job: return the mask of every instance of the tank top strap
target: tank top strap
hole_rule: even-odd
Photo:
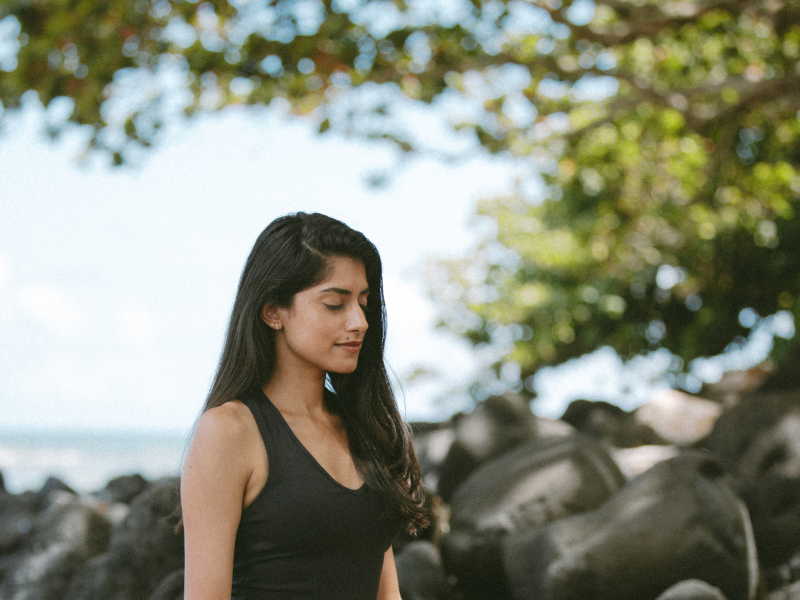
[[[285,433],[280,426],[280,414],[276,415],[277,409],[260,389],[241,399],[253,415],[265,446],[270,467],[270,472],[274,472],[282,462],[278,458],[286,444]]]

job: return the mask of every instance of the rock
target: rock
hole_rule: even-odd
[[[621,472],[625,475],[626,479],[631,479],[645,472],[660,462],[678,456],[679,450],[674,446],[648,445],[631,448],[612,448],[610,452]]]
[[[698,579],[719,588],[729,600],[752,600],[755,596],[758,577],[756,550],[747,510],[735,490],[733,481],[718,462],[706,453],[690,451],[658,464],[633,480],[597,510],[553,522],[541,528],[525,530],[507,537],[504,546],[505,566],[511,590],[517,600],[584,600],[588,598],[612,598],[616,600],[639,600],[656,597],[671,586],[686,579]]]
[[[7,555],[5,556],[0,556],[0,591],[2,588],[2,582],[7,578],[11,571],[13,567],[15,561],[17,557],[13,555]]]
[[[649,427],[662,439],[671,444],[682,447],[693,446],[708,437],[723,409],[721,404],[672,389],[663,389],[654,393],[648,402],[634,411],[634,417],[637,422]]]
[[[18,549],[27,535],[31,530],[41,505],[41,499],[38,494],[31,492],[16,495],[3,492],[0,496],[0,555],[11,553]]]
[[[150,600],[183,600],[184,594],[184,569],[179,569],[171,573],[164,578],[150,597]]]
[[[762,566],[768,568],[777,566],[787,561],[794,555],[800,552],[800,479],[788,478],[774,475],[763,478],[758,485],[744,490],[742,496],[748,508],[752,523],[759,558]]]
[[[796,581],[770,593],[766,596],[764,600],[800,600],[800,581]]]
[[[536,438],[555,437],[566,437],[574,434],[578,431],[573,426],[560,419],[552,419],[536,416]]]
[[[763,588],[768,591],[773,591],[781,589],[786,589],[791,584],[800,582],[800,552],[794,554],[786,561],[778,565],[770,567],[762,565],[761,579]]]
[[[759,366],[746,370],[734,370],[723,373],[721,378],[718,382],[704,384],[699,392],[700,396],[719,403],[726,407],[730,407],[738,404],[742,397],[759,388],[770,374],[770,371]]]
[[[109,502],[129,504],[136,496],[144,490],[147,485],[147,481],[139,474],[130,475],[117,477],[109,481],[100,494],[101,499]]]
[[[727,600],[724,594],[717,588],[697,579],[691,579],[682,581],[672,586],[658,597],[656,600]]]
[[[51,504],[38,520],[19,557],[13,564],[0,592],[0,596],[5,600],[61,600],[74,573],[90,558],[104,551],[109,540],[110,523],[87,506],[75,500],[65,502],[60,500]]]
[[[113,503],[102,501],[95,502],[95,510],[100,514],[107,518],[111,523],[115,527],[120,524],[125,518],[130,510],[130,508],[128,504],[117,502]]]
[[[78,571],[74,574],[64,598],[71,600],[83,599],[104,600],[104,598],[97,593],[92,591],[100,588],[103,584],[104,578],[108,577],[108,555],[107,552],[92,558],[84,563]],[[128,596],[123,594],[122,598],[128,598]]]
[[[631,414],[614,405],[604,401],[575,400],[570,403],[561,420],[568,423],[584,434],[602,441],[611,446],[619,448],[637,447],[643,445],[661,444],[666,443],[648,426],[637,422]]]
[[[800,390],[800,345],[795,343],[790,351],[782,357],[776,369],[768,374],[759,387],[759,391],[768,393],[777,392],[783,392],[793,390]]]
[[[455,434],[450,422],[440,424],[414,423],[410,427],[413,434],[414,449],[419,462],[423,481],[427,489],[433,491],[437,490],[442,466],[455,438]]]
[[[38,492],[44,505],[48,503],[51,496],[58,493],[65,492],[70,495],[77,496],[77,494],[73,489],[60,479],[52,476],[49,476],[46,480],[42,487]]]
[[[708,448],[734,477],[748,487],[755,486],[764,477],[775,475],[791,478],[800,478],[800,391],[771,395],[755,395],[747,397],[721,415],[706,443]]]
[[[442,552],[446,569],[458,577],[458,586],[468,598],[501,597],[506,590],[502,553],[502,539],[510,533],[533,529],[554,520],[597,508],[624,484],[624,478],[604,449],[597,442],[579,434],[568,437],[533,440],[485,464],[471,475],[459,488],[451,502],[450,534],[442,539]]]
[[[174,532],[174,521],[167,519],[178,504],[178,478],[169,478],[156,481],[134,499],[124,520],[112,530],[107,552],[91,562],[78,572],[69,589],[67,596],[71,600],[139,600],[150,597],[168,574],[183,568],[183,536]]]
[[[453,419],[454,440],[442,465],[436,491],[445,501],[449,501],[456,488],[480,465],[525,442],[536,437],[536,417],[531,411],[527,401],[515,394],[507,394],[490,397],[468,414],[459,415]]]
[[[432,543],[425,541],[416,541],[408,544],[399,555],[395,557],[400,590],[400,596],[405,600],[444,600],[450,597],[450,588],[439,551]]]

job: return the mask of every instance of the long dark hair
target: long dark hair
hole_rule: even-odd
[[[292,304],[295,294],[324,280],[329,270],[331,257],[350,257],[364,263],[370,293],[366,314],[368,325],[356,368],[351,374],[327,373],[333,393],[325,393],[326,408],[341,418],[346,429],[352,455],[368,486],[383,496],[400,514],[412,532],[425,526],[427,521],[422,504],[424,497],[419,465],[411,443],[409,431],[399,414],[384,362],[386,318],[382,284],[382,267],[378,250],[363,234],[328,216],[298,212],[278,218],[268,225],[257,239],[244,267],[233,308],[219,365],[203,411],[258,391],[270,380],[276,364],[275,333],[261,318],[261,310],[267,303],[287,308]]]

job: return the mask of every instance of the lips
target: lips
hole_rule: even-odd
[[[363,342],[358,341],[356,342],[350,342],[338,344],[335,344],[349,352],[354,353],[359,352]]]

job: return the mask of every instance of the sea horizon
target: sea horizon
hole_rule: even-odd
[[[149,480],[178,475],[191,432],[178,430],[108,429],[65,429],[49,427],[37,428],[0,428],[0,470],[6,490],[14,494],[39,490],[49,477],[56,477],[80,494],[88,494],[102,490],[109,481],[118,476],[138,474]]]

